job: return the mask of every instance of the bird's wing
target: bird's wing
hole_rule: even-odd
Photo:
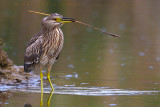
[[[26,49],[24,60],[24,70],[27,72],[31,71],[29,70],[31,69],[37,64],[39,63],[40,57],[42,53],[43,49],[42,51],[42,44],[43,38],[42,37],[42,33],[39,33],[33,37],[30,41],[27,48]]]
[[[32,44],[42,35],[42,31],[38,32],[35,36],[34,35],[28,43],[27,42],[27,47],[28,47]]]

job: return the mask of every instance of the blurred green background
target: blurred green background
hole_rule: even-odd
[[[0,37],[6,42],[4,47],[12,60],[18,65],[23,65],[23,60],[25,48],[27,43],[31,38],[33,36],[41,30],[41,19],[47,16],[26,12],[30,10],[38,11],[50,14],[51,13],[59,13],[66,17],[70,17],[81,21],[97,27],[103,30],[121,35],[123,38],[114,38],[86,26],[76,23],[69,23],[65,24],[61,27],[63,31],[65,39],[64,47],[59,58],[58,62],[54,64],[52,71],[52,75],[54,78],[53,83],[59,86],[69,85],[80,86],[84,86],[107,87],[124,89],[143,90],[159,90],[160,78],[159,79],[160,71],[160,12],[160,0],[0,0]],[[148,100],[154,102],[149,102],[145,96],[134,101],[137,102],[143,99],[142,103],[131,103],[129,98],[129,102],[125,103],[123,101],[127,99],[122,97],[122,102],[120,100],[118,107],[141,107],[146,104],[147,105],[157,104],[155,107],[159,105],[157,100],[152,99]],[[100,107],[99,102],[95,103],[92,107]],[[74,107],[91,107],[91,105],[73,106]],[[108,103],[104,103],[100,106],[108,107]],[[106,99],[104,97],[99,99]],[[72,77],[68,76],[72,74]],[[83,97],[79,99],[80,101]],[[72,104],[68,106],[71,107]]]

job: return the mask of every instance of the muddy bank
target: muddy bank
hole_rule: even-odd
[[[26,83],[31,79],[35,79],[37,78],[38,80],[39,76],[38,75],[31,73],[24,73],[23,68],[23,66],[19,66],[14,65],[10,66],[6,68],[1,69],[0,67],[0,83],[6,84],[21,83]]]
[[[28,83],[26,82],[30,80],[28,79],[39,78],[39,76],[35,74],[31,73],[25,73],[24,70],[23,66],[19,66],[15,65],[11,59],[10,60],[7,54],[3,49],[3,43],[1,39],[0,40],[0,83],[6,84],[21,83]]]

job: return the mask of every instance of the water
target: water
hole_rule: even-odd
[[[71,17],[95,26],[103,30],[121,35],[123,38],[114,38],[77,23],[68,23],[63,26],[62,27],[65,37],[64,47],[60,55],[58,62],[55,63],[52,70],[51,79],[55,87],[55,91],[51,99],[50,106],[53,107],[159,107],[160,95],[159,90],[160,80],[159,76],[160,72],[160,53],[159,49],[160,44],[160,40],[159,36],[160,32],[159,27],[160,29],[159,0],[150,1],[138,0],[131,1],[125,0],[121,1],[105,0],[80,1],[72,0],[69,3],[67,0],[51,1],[52,0],[45,1],[41,0],[37,1],[17,1],[2,0],[0,4],[0,37],[3,38],[6,43],[4,47],[12,60],[18,65],[23,65],[23,60],[26,44],[29,39],[41,29],[40,22],[44,16],[27,12],[27,10],[33,10],[47,13],[51,13],[55,12],[60,13],[67,17]],[[0,106],[5,107],[22,107],[27,103],[32,105],[32,107],[39,107],[41,98],[40,85],[40,80],[34,84],[8,85],[1,84]],[[44,83],[43,106],[46,107],[48,98],[49,98],[51,89],[48,82],[44,76]],[[46,77],[46,73],[44,70],[44,74]]]
[[[87,106],[87,107],[91,106],[91,105],[95,107],[98,106],[120,106],[120,107],[124,105],[134,106],[138,106],[137,104],[141,103],[142,102],[138,100],[152,99],[152,102],[142,101],[145,105],[150,106],[152,106],[152,103],[154,102],[158,102],[158,98],[160,91],[150,90],[147,91],[143,90],[142,91],[138,90],[134,90],[116,89],[112,89],[108,87],[76,87],[72,86],[68,87],[64,86],[54,86],[56,90],[54,92],[53,96],[51,97],[51,101],[50,103],[51,107],[56,106],[60,106],[69,107],[71,106],[76,107]],[[40,101],[40,92],[41,94],[40,86],[35,86],[31,85],[33,86],[28,86],[26,89],[26,86],[18,86],[20,87],[14,86],[10,87],[5,86],[1,86],[1,88],[0,90],[3,91],[2,95],[8,95],[10,99],[8,101],[4,102],[3,101],[4,105],[11,105],[16,107],[17,106],[21,106],[24,104],[30,104],[33,106],[40,106],[40,104],[39,103],[35,103],[35,101],[38,102]],[[51,93],[51,88],[44,88],[44,93],[43,91],[44,96],[43,105],[46,106],[47,106],[47,101],[49,97],[50,91]],[[129,104],[133,102],[138,102],[137,101],[139,102],[135,104]],[[6,91],[7,89],[11,90],[13,91],[8,92]],[[12,93],[14,93],[13,95],[9,95]],[[72,103],[76,101],[78,103]],[[16,96],[17,97],[12,97],[12,96]],[[6,92],[4,93],[5,90]],[[33,98],[34,100],[31,99]]]

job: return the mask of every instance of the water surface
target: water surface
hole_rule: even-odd
[[[49,13],[57,12],[67,17],[71,17],[87,23],[107,31],[121,35],[123,38],[114,38],[77,23],[68,23],[63,26],[62,29],[64,33],[65,39],[64,47],[61,53],[59,60],[54,64],[51,76],[52,83],[54,84],[55,90],[50,103],[51,107],[160,107],[159,90],[160,80],[159,76],[160,72],[160,29],[160,17],[159,13],[160,7],[160,1],[156,0],[152,1],[147,0],[136,0],[132,1],[126,0],[121,1],[107,0],[80,0],[82,1],[72,0],[69,3],[67,0],[51,1],[53,0],[18,1],[2,0],[0,4],[0,37],[4,39],[5,43],[5,49],[9,55],[10,58],[18,65],[23,65],[23,60],[25,48],[27,43],[33,35],[40,31],[41,27],[40,22],[44,16],[31,13],[28,13],[27,10],[34,10]],[[0,105],[6,107],[23,107],[25,103],[29,103],[34,107],[40,107],[40,81],[36,84],[21,84],[17,86],[9,85],[1,86],[1,91]],[[44,76],[44,107],[47,106],[47,101],[50,94],[50,85]],[[46,73],[44,70],[44,74],[46,77]]]

